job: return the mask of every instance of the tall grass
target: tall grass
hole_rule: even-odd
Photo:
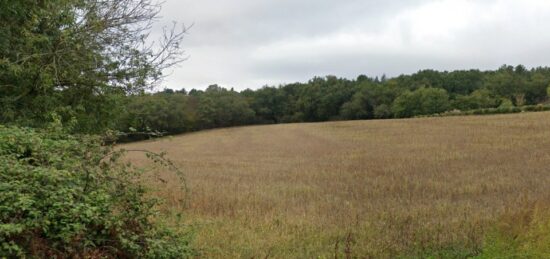
[[[506,213],[486,235],[484,242],[483,251],[477,259],[506,258],[550,258],[550,206],[550,197],[542,202],[527,204],[520,210]]]
[[[503,249],[511,238],[519,259],[525,252],[535,251],[533,256],[546,253],[545,246],[548,240],[545,211],[529,205],[547,200],[550,195],[550,112],[520,114],[371,121],[360,121],[260,126],[213,130],[153,141],[130,144],[126,148],[165,151],[187,176],[191,192],[188,208],[179,207],[177,200],[185,195],[169,174],[160,174],[167,183],[156,187],[158,195],[174,200],[165,209],[184,214],[197,231],[196,244],[205,258],[246,258],[344,258],[349,257],[372,258],[461,258],[479,256],[486,259],[508,251]],[[500,226],[526,213],[530,215],[519,230]],[[129,159],[139,163],[145,160],[134,153]]]

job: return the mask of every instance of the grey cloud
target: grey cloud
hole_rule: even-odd
[[[275,84],[306,80],[316,75],[321,76],[329,74],[353,78],[359,74],[371,75],[412,73],[420,69],[431,68],[445,70],[473,68],[492,69],[504,63],[521,63],[531,66],[545,65],[550,59],[550,52],[547,47],[550,42],[550,36],[545,31],[545,25],[550,23],[550,3],[545,0],[490,0],[484,1],[462,0],[408,0],[404,1],[362,0],[329,1],[325,0],[280,0],[276,1],[258,0],[236,0],[230,1],[208,0],[167,0],[163,10],[161,24],[166,24],[173,20],[195,24],[182,44],[190,58],[172,72],[165,85],[172,88],[203,88],[210,84],[215,83],[239,89],[260,87],[265,84]]]

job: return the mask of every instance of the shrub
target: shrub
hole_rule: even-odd
[[[536,105],[530,105],[521,107],[523,111],[545,111],[550,109],[550,106],[546,105],[547,106],[540,104]]]
[[[139,171],[128,165],[118,161],[122,153],[103,146],[100,138],[95,136],[77,136],[65,134],[58,126],[40,131],[27,128],[10,127],[0,125],[0,257],[20,257],[25,256],[45,258],[53,257],[58,258],[86,258],[93,257],[110,258],[121,257],[126,258],[147,257],[182,258],[192,254],[188,236],[177,236],[174,232],[155,223],[157,200],[145,196],[147,189],[136,181]]]
[[[538,105],[529,105],[521,107],[522,111],[539,111],[539,109]]]
[[[506,98],[502,98],[501,101],[500,106],[499,104],[498,108],[509,108],[514,107],[514,105],[512,101]]]
[[[494,114],[499,114],[514,113],[518,113],[522,111],[521,108],[515,107],[500,107],[496,109],[492,109],[493,112],[494,110]]]

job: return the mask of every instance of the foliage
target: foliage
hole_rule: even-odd
[[[99,137],[82,135],[68,135],[57,122],[46,130],[35,130],[27,128],[0,126],[0,257],[20,257],[25,256],[47,258],[55,257],[60,258],[72,257],[77,258],[95,257],[122,258],[146,257],[153,258],[180,258],[192,255],[188,236],[179,235],[155,223],[158,201],[147,197],[147,189],[136,181],[139,176],[139,171],[119,160],[121,154],[103,146]]]
[[[353,95],[352,99],[342,105],[340,113],[343,119],[367,119],[373,117],[373,108],[368,97],[368,93],[364,92],[365,91],[361,91]]]
[[[184,132],[193,129],[197,114],[194,108],[197,104],[196,100],[188,96],[181,94],[169,94],[162,93],[152,96],[147,96],[143,95],[137,96],[131,96],[127,98],[124,112],[119,121],[120,127],[126,129],[132,128],[139,132],[149,132],[152,128],[159,132],[173,132],[171,133]]]
[[[536,68],[528,70],[521,66],[504,66],[495,71],[468,70],[447,72],[424,70],[411,75],[403,75],[393,78],[374,79],[363,75],[354,80],[331,76],[314,78],[305,83],[293,83],[275,87],[265,86],[256,90],[247,89],[240,92],[214,85],[209,86],[206,90],[176,91],[169,89],[156,93],[133,95],[126,98],[124,112],[120,112],[118,130],[125,131],[132,128],[142,131],[154,130],[173,134],[210,128],[255,124],[364,119],[379,119],[409,117],[447,113],[446,115],[459,114],[490,114],[537,110],[536,106],[548,101],[546,90],[550,80],[550,68]]]
[[[484,115],[501,114],[505,114],[525,112],[535,112],[550,111],[550,105],[537,104],[539,105],[529,105],[518,107],[511,106],[509,107],[487,108],[471,110],[464,111],[456,110],[448,111],[443,113],[420,116],[416,117],[426,117],[453,116],[476,115]]]
[[[250,104],[250,108],[255,111],[256,117],[258,123],[276,123],[281,122],[284,118],[286,111],[291,108],[292,100],[286,95],[285,91],[282,91],[277,88],[273,87],[263,87],[263,88],[253,91],[249,89],[242,92],[242,95],[245,96]]]
[[[381,104],[374,109],[374,117],[378,119],[382,119],[391,118],[392,114],[392,113],[390,105],[385,104]]]
[[[13,0],[0,1],[0,107],[0,123],[14,123],[40,127],[49,121],[47,116],[51,111],[61,115],[65,122],[77,117],[76,122],[81,125],[73,129],[82,132],[99,132],[113,126],[116,118],[119,97],[129,93],[136,93],[148,89],[162,78],[162,70],[181,61],[181,51],[179,44],[185,31],[168,30],[157,47],[153,47],[146,43],[152,21],[158,16],[160,5],[151,0],[53,0],[49,1]]]
[[[422,87],[412,92],[408,91],[399,96],[393,103],[392,110],[396,117],[410,117],[420,115],[434,114],[446,111],[449,106],[449,97],[445,89],[429,88]]]
[[[6,0],[0,2],[0,108],[0,123],[42,127],[48,123],[48,114],[54,112],[60,115],[63,122],[74,121],[73,133],[101,133],[108,129],[168,132],[172,134],[207,128],[224,127],[249,124],[405,117],[444,112],[451,109],[468,110],[496,108],[509,109],[513,106],[535,105],[547,101],[550,82],[550,67],[541,67],[528,69],[522,65],[513,66],[505,65],[494,71],[467,70],[451,71],[422,70],[410,75],[401,75],[394,78],[372,78],[362,75],[353,80],[333,76],[315,77],[305,83],[295,83],[239,92],[214,85],[205,91],[195,90],[178,92],[167,89],[162,95],[145,93],[161,82],[163,70],[183,60],[180,44],[186,29],[168,28],[156,47],[146,44],[152,23],[158,16],[161,5],[153,0],[54,0],[50,1]],[[444,96],[425,92],[424,88],[448,94],[448,105]]]
[[[197,113],[198,121],[202,128],[206,128],[223,127],[243,125],[252,123],[254,119],[255,113],[249,106],[248,102],[243,97],[233,90],[227,90],[216,85],[211,85],[205,92],[201,93],[198,99]]]
[[[255,122],[255,111],[251,109],[248,102],[245,97],[234,91],[230,91],[215,85],[209,87],[206,91],[196,91],[191,95],[187,95],[181,92],[173,92],[167,91],[151,95],[143,95],[131,96],[126,99],[125,112],[119,116],[119,129],[123,131],[127,131],[131,129],[140,133],[145,132],[156,131],[168,134],[174,134],[201,129],[234,126],[250,124]],[[130,139],[142,139],[143,135],[130,136]]]
[[[470,110],[486,108],[493,108],[498,106],[498,100],[489,90],[485,89],[478,89],[473,92],[469,95],[460,95],[456,96],[455,100],[452,101],[452,106],[457,109],[462,110]]]
[[[514,105],[512,101],[508,99],[504,98],[502,98],[500,102],[500,106],[499,104],[498,108],[503,109],[508,109],[514,107]]]

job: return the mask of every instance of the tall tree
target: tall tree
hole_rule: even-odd
[[[162,70],[182,61],[180,43],[185,32],[185,27],[178,31],[175,26],[165,31],[163,38],[155,45],[148,44],[147,38],[153,21],[159,15],[160,5],[152,0],[54,0],[44,1],[22,0],[5,0],[0,2],[0,105],[3,109],[0,113],[0,122],[17,122],[25,124],[40,125],[51,111],[65,116],[67,120],[71,117],[79,119],[77,123],[94,125],[93,127],[82,125],[81,129],[98,129],[109,126],[108,118],[112,118],[108,104],[117,99],[108,96],[139,92],[151,87],[162,78]]]
[[[393,111],[396,117],[410,117],[420,115],[425,115],[438,113],[446,111],[449,107],[449,94],[443,89],[422,87],[417,90],[412,92],[408,91],[397,97],[393,104]]]

